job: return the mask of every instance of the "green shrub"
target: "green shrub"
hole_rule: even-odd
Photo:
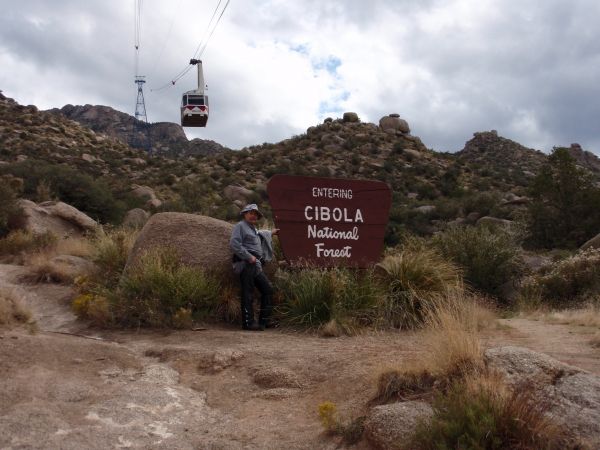
[[[537,450],[542,449],[565,449],[566,434],[550,420],[547,415],[551,406],[549,402],[533,397],[533,387],[524,385],[509,391],[497,378],[480,376],[470,380],[456,382],[450,389],[443,393],[438,394],[433,404],[434,414],[430,421],[422,421],[417,425],[413,439],[408,448],[425,450],[442,449],[472,449],[476,450],[509,449]]]
[[[381,295],[381,291],[378,284],[370,271],[363,272],[349,269],[335,269],[303,268],[288,272],[279,271],[276,280],[276,285],[280,292],[283,300],[282,304],[277,307],[277,311],[283,323],[288,325],[309,328],[319,328],[332,321],[336,322],[343,332],[351,333],[354,327],[371,324],[376,321]]]
[[[600,249],[591,248],[553,264],[540,274],[530,278],[525,282],[522,290],[526,293],[539,295],[542,301],[548,301],[557,306],[569,306],[582,301],[588,297],[600,294]]]
[[[463,207],[464,214],[467,215],[472,212],[476,212],[483,216],[490,215],[497,208],[500,203],[500,196],[497,192],[483,192],[471,194],[464,197],[461,200]]]
[[[142,325],[167,327],[178,326],[187,320],[185,316],[189,313],[195,319],[204,319],[214,312],[217,306],[221,286],[217,279],[204,271],[181,264],[176,251],[169,249],[156,249],[145,254],[136,265],[128,270],[119,283],[118,296],[113,306],[116,320],[121,324],[138,326]]]
[[[464,269],[464,278],[474,287],[493,295],[498,295],[500,287],[514,276],[519,270],[521,266],[520,248],[517,243],[516,232],[503,228],[482,227],[453,227],[433,237],[432,244],[446,257],[452,260]]]
[[[409,244],[403,249],[387,255],[380,264],[379,278],[386,291],[386,298],[382,306],[382,312],[385,322],[393,327],[404,328],[412,328],[422,323],[428,306],[440,296],[451,290],[461,288],[460,272],[454,264],[442,258],[435,250]]]

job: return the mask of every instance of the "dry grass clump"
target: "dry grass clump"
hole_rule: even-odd
[[[378,266],[380,279],[387,291],[387,299],[383,306],[383,314],[386,322],[393,327],[402,328],[414,328],[422,323],[428,308],[441,296],[452,290],[462,291],[461,273],[459,269],[452,263],[441,256],[433,250],[422,247],[408,246],[400,251],[387,255]]]
[[[554,323],[575,325],[580,326],[600,328],[600,306],[594,303],[590,303],[582,308],[548,312],[543,315],[543,319]]]
[[[42,253],[37,253],[27,258],[27,264],[31,269],[31,277],[34,281],[43,282],[72,283],[74,279],[73,271],[68,265],[51,261],[52,257],[57,256],[51,252],[40,252]]]
[[[549,414],[552,404],[547,400],[538,398],[531,386],[523,385],[509,389],[498,375],[491,373],[475,373],[455,382],[444,392],[437,395],[433,403],[434,414],[430,421],[423,421],[418,424],[411,443],[408,448],[421,450],[446,449],[520,449],[527,450],[577,448],[569,447],[566,432],[555,424]]]
[[[31,320],[32,316],[30,311],[25,307],[21,298],[15,291],[4,288],[0,288],[0,325],[4,325],[8,326],[20,323],[26,323]]]
[[[419,423],[410,442],[398,443],[399,448],[424,449],[556,449],[569,448],[566,431],[556,425],[549,414],[553,405],[537,396],[537,391],[530,385],[521,385],[513,388],[506,385],[499,374],[490,370],[485,366],[482,349],[477,334],[482,325],[481,320],[487,321],[490,313],[482,313],[482,308],[469,294],[455,293],[428,308],[422,333],[426,353],[405,370],[392,370],[379,375],[377,394],[372,402],[403,401],[421,398],[432,402],[434,413],[432,418]]]
[[[63,283],[72,283],[77,276],[90,275],[88,267],[75,268],[68,260],[58,261],[53,259],[58,256],[74,256],[78,258],[90,258],[93,250],[91,243],[88,239],[82,238],[68,238],[58,240],[53,244],[27,256],[24,259],[25,264],[31,268],[31,277],[36,281],[54,282]]]
[[[483,353],[477,333],[481,325],[479,321],[483,316],[487,321],[487,315],[481,314],[481,308],[474,299],[466,294],[454,291],[445,298],[439,299],[428,308],[425,317],[425,327],[421,333],[425,350],[422,356],[409,367],[403,370],[393,369],[379,375],[377,392],[372,402],[383,403],[395,399],[408,400],[431,394],[435,390],[443,390],[455,381],[471,373],[476,373],[484,369]]]
[[[21,230],[17,230],[12,232],[2,239],[0,239],[0,257],[10,257],[11,261],[19,263],[23,262],[25,254],[30,253],[37,252],[43,249],[51,248],[57,241],[56,236],[52,233],[36,234]]]

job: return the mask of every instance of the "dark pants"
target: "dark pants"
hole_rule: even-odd
[[[271,315],[272,307],[272,301],[273,289],[268,279],[262,270],[257,274],[256,265],[247,263],[240,275],[241,287],[241,299],[242,323],[243,328],[249,328],[252,324],[254,320],[253,303],[253,296],[255,287],[261,292],[261,301],[259,321],[261,326],[268,326],[268,322]]]

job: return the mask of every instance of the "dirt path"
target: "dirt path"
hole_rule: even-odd
[[[487,346],[512,345],[526,347],[549,355],[565,363],[579,367],[596,374],[600,375],[600,349],[592,347],[589,342],[592,335],[598,330],[588,327],[551,323],[541,320],[534,320],[526,318],[501,319],[499,322],[508,327],[504,333],[495,333],[484,337]]]
[[[421,351],[418,334],[403,332],[375,333],[361,336],[325,339],[310,335],[271,330],[264,332],[243,332],[235,328],[215,327],[202,331],[165,332],[149,331],[102,332],[86,329],[74,319],[68,308],[69,288],[55,285],[23,285],[19,280],[25,268],[0,265],[0,283],[10,283],[23,294],[37,317],[40,330],[68,330],[103,337],[102,341],[41,331],[31,336],[24,329],[0,330],[0,448],[51,448],[74,449],[90,448],[225,449],[338,449],[337,442],[323,435],[316,411],[322,401],[336,402],[341,413],[353,418],[361,415],[373,391],[377,375],[386,367],[401,367]],[[483,337],[487,346],[520,345],[551,354],[561,360],[598,373],[600,351],[587,346],[584,335],[570,332],[569,327],[545,324],[523,319],[504,320],[511,328],[486,332]],[[364,442],[355,448],[367,448]]]

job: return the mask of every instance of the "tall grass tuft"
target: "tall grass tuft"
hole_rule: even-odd
[[[413,328],[422,324],[428,307],[436,298],[453,290],[461,290],[461,279],[459,269],[452,263],[446,260],[433,250],[418,246],[409,245],[400,251],[387,255],[379,265],[379,278],[387,293],[386,299],[382,306],[382,314],[385,322],[393,327],[402,328]]]
[[[468,374],[480,372],[484,367],[482,350],[477,333],[481,320],[489,321],[489,314],[481,314],[481,308],[473,298],[460,291],[453,291],[445,296],[434,301],[428,305],[424,317],[424,327],[420,334],[425,350],[416,361],[402,369],[393,369],[385,371],[379,375],[377,391],[372,403],[383,403],[392,400],[406,400],[430,396],[434,390],[444,390],[456,380],[464,378]]]
[[[377,321],[379,306],[381,302],[382,290],[373,275],[372,271],[360,271],[340,268],[328,269],[306,267],[288,272],[277,272],[276,283],[283,301],[276,309],[283,324],[311,329],[325,328],[324,335],[351,334],[362,326],[373,324]]]
[[[500,287],[515,276],[519,271],[522,263],[518,243],[518,232],[507,228],[479,226],[480,227],[453,227],[433,237],[432,242],[433,246],[439,250],[443,256],[452,260],[464,269],[464,279],[475,288],[492,295],[497,296],[500,292]]]

